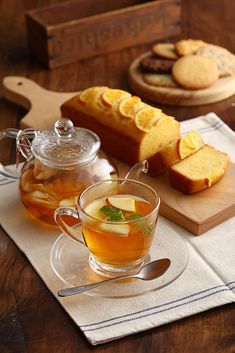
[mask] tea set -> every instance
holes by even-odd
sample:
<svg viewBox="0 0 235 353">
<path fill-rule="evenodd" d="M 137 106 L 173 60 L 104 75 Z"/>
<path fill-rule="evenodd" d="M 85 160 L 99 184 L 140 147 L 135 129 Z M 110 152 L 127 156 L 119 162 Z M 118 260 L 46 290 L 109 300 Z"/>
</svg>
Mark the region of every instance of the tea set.
<svg viewBox="0 0 235 353">
<path fill-rule="evenodd" d="M 160 200 L 159 196 L 155 190 L 139 180 L 140 173 L 148 171 L 148 161 L 142 161 L 133 166 L 124 178 L 118 178 L 118 171 L 114 161 L 101 150 L 101 142 L 98 136 L 92 131 L 78 127 L 74 127 L 71 119 L 61 118 L 55 122 L 53 130 L 40 131 L 32 128 L 22 130 L 14 129 L 6 129 L 0 132 L 0 140 L 6 137 L 16 138 L 16 170 L 13 171 L 1 165 L 0 174 L 10 180 L 18 180 L 19 186 L 19 194 L 21 201 L 35 221 L 54 227 L 59 226 L 62 232 L 87 247 L 89 252 L 89 264 L 92 270 L 100 275 L 117 279 L 121 276 L 133 276 L 145 265 L 154 236 L 159 212 Z M 170 260 L 158 261 L 155 277 L 166 271 L 170 264 Z M 20 162 L 22 155 L 25 162 Z"/>
</svg>

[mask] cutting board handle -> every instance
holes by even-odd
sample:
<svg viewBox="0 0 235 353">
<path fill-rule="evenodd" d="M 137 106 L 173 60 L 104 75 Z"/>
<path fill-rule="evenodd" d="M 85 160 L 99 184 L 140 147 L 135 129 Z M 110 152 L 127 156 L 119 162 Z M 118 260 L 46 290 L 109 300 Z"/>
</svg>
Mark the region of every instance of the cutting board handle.
<svg viewBox="0 0 235 353">
<path fill-rule="evenodd" d="M 34 103 L 38 103 L 43 100 L 43 96 L 45 96 L 46 90 L 31 80 L 23 77 L 13 76 L 8 76 L 3 79 L 4 95 L 7 98 L 11 101 L 20 105 L 29 110 Z"/>
<path fill-rule="evenodd" d="M 61 116 L 60 107 L 62 103 L 79 93 L 77 92 L 56 92 L 45 89 L 33 81 L 27 78 L 15 76 L 8 76 L 3 79 L 3 96 L 13 102 L 23 107 L 28 111 L 27 113 L 20 122 L 20 128 L 24 129 L 32 127 L 41 131 L 53 128 L 55 121 Z"/>
</svg>

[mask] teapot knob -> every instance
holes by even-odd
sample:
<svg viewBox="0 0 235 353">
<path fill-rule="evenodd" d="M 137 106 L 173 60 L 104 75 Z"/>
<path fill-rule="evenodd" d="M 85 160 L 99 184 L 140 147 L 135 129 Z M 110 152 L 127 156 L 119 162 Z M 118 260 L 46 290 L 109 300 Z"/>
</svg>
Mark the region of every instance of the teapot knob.
<svg viewBox="0 0 235 353">
<path fill-rule="evenodd" d="M 74 129 L 74 126 L 71 120 L 66 118 L 61 118 L 55 122 L 54 129 L 56 133 L 59 137 L 64 137 L 68 138 L 72 137 L 72 133 Z"/>
</svg>

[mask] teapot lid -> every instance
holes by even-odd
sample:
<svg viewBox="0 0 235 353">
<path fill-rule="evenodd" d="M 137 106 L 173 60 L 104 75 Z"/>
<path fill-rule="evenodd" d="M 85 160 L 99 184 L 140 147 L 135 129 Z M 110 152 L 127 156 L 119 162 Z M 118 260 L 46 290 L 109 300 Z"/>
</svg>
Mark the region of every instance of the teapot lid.
<svg viewBox="0 0 235 353">
<path fill-rule="evenodd" d="M 32 142 L 32 152 L 35 157 L 42 161 L 42 163 L 52 166 L 63 167 L 86 163 L 93 159 L 96 155 L 100 147 L 100 139 L 96 134 L 89 130 L 82 128 L 74 128 L 72 121 L 65 118 L 61 118 L 55 122 L 54 130 L 49 130 L 39 133 Z"/>
</svg>

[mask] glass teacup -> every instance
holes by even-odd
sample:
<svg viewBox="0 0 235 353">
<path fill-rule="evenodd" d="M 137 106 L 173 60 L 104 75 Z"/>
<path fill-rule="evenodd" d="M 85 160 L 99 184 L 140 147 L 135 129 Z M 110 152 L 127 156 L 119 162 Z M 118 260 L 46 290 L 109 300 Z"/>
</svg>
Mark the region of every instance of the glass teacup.
<svg viewBox="0 0 235 353">
<path fill-rule="evenodd" d="M 90 252 L 89 261 L 91 268 L 97 273 L 106 276 L 112 277 L 122 274 L 128 274 L 138 270 L 147 260 L 150 248 L 155 234 L 155 230 L 159 211 L 160 199 L 157 193 L 149 186 L 139 181 L 128 179 L 118 179 L 116 180 L 108 180 L 97 183 L 89 187 L 80 195 L 77 205 L 77 210 L 70 207 L 61 207 L 56 210 L 55 215 L 55 221 L 59 225 L 63 232 L 82 244 L 86 245 Z M 81 227 L 82 231 L 68 225 L 65 221 L 68 221 L 67 216 L 72 216 L 80 220 Z"/>
</svg>

